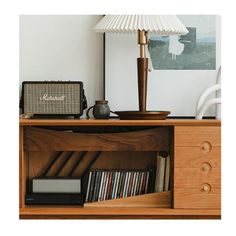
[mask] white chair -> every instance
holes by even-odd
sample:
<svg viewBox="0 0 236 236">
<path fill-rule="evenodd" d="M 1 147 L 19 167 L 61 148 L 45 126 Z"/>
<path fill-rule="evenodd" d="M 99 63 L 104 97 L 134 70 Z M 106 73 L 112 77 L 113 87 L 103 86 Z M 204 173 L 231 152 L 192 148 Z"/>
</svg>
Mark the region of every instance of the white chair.
<svg viewBox="0 0 236 236">
<path fill-rule="evenodd" d="M 202 118 L 209 107 L 213 105 L 216 105 L 216 119 L 221 119 L 221 97 L 220 99 L 221 93 L 220 95 L 221 87 L 220 83 L 221 81 L 221 67 L 220 67 L 217 74 L 216 84 L 206 89 L 201 95 L 198 101 L 196 111 L 196 119 L 202 119 Z M 216 97 L 208 100 L 207 99 L 211 93 L 216 92 Z"/>
</svg>

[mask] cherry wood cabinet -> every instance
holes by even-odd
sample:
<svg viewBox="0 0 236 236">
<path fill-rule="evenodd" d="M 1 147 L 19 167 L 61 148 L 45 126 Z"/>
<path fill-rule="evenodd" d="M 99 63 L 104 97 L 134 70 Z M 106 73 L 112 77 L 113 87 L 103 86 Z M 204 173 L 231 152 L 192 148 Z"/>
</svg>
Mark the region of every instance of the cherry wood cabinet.
<svg viewBox="0 0 236 236">
<path fill-rule="evenodd" d="M 117 120 L 113 119 L 107 120 L 64 120 L 20 119 L 19 187 L 19 217 L 23 219 L 41 219 L 56 218 L 85 219 L 104 218 L 113 219 L 122 218 L 126 219 L 191 218 L 221 219 L 221 121 L 213 120 L 174 119 L 164 120 Z M 86 203 L 82 206 L 65 206 L 61 205 L 45 206 L 25 205 L 25 193 L 32 191 L 32 179 L 40 174 L 53 157 L 59 152 L 63 152 L 60 162 L 73 150 L 73 156 L 79 158 L 82 152 L 87 151 L 86 155 L 81 164 L 75 172 L 75 176 L 80 176 L 91 163 L 93 168 L 104 169 L 135 169 L 146 168 L 156 165 L 156 152 L 161 151 L 168 151 L 171 156 L 171 184 L 170 191 L 158 193 L 151 193 L 138 196 L 124 198 L 91 203 Z M 66 174 L 73 165 L 73 157 L 68 164 L 67 168 L 63 169 L 62 176 Z M 94 162 L 97 152 L 101 152 L 99 158 Z M 122 132 L 117 132 L 118 128 L 123 129 Z M 71 132 L 74 128 L 75 132 Z"/>
<path fill-rule="evenodd" d="M 175 127 L 174 160 L 174 208 L 179 208 L 220 209 L 221 203 L 221 185 L 220 187 L 221 179 L 221 162 L 220 158 L 221 154 L 221 142 L 220 138 L 221 136 L 220 127 L 186 126 Z"/>
</svg>

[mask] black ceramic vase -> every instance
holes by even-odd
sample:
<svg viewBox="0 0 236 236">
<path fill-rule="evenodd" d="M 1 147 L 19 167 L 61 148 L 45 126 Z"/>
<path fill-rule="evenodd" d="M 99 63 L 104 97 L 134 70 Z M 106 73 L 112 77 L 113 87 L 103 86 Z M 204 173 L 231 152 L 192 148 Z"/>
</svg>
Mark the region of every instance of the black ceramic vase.
<svg viewBox="0 0 236 236">
<path fill-rule="evenodd" d="M 95 100 L 95 105 L 90 107 L 87 111 L 86 115 L 88 120 L 90 118 L 89 116 L 89 112 L 93 107 L 93 115 L 95 119 L 108 119 L 110 115 L 110 109 L 108 105 L 108 101 L 106 100 L 97 100 L 96 102 Z"/>
</svg>

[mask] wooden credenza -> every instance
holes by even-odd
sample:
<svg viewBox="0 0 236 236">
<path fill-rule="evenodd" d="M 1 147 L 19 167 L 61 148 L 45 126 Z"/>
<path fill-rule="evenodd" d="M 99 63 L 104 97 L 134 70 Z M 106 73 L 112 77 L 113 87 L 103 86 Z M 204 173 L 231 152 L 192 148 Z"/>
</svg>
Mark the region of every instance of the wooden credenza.
<svg viewBox="0 0 236 236">
<path fill-rule="evenodd" d="M 25 219 L 68 218 L 72 219 L 77 218 L 89 219 L 96 218 L 123 218 L 133 219 L 142 218 L 151 219 L 182 218 L 221 219 L 221 121 L 211 120 L 177 119 L 146 121 L 140 120 L 54 120 L 20 119 L 20 140 L 19 201 L 20 208 L 19 212 L 20 218 Z M 25 193 L 32 191 L 31 186 L 32 178 L 38 175 L 57 151 L 74 151 L 76 155 L 83 151 L 87 151 L 88 153 L 81 168 L 77 171 L 78 175 L 87 166 L 86 161 L 92 160 L 97 151 L 104 152 L 92 166 L 96 168 L 119 169 L 130 169 L 156 165 L 156 152 L 166 150 L 171 154 L 171 187 L 169 192 L 144 194 L 144 195 L 94 203 L 87 203 L 83 206 L 43 205 L 25 205 Z M 128 132 L 100 132 L 108 128 L 131 128 Z M 64 129 L 81 128 L 75 133 L 61 131 L 62 126 Z M 84 132 L 85 128 L 89 129 L 88 133 Z M 83 132 L 79 131 L 82 127 Z M 133 128 L 139 129 L 132 131 Z"/>
</svg>

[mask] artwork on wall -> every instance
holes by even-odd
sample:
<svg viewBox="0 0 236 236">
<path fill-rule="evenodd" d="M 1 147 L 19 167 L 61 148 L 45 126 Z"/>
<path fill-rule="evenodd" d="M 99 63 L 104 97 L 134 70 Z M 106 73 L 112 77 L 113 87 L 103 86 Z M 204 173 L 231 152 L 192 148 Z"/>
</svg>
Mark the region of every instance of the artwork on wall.
<svg viewBox="0 0 236 236">
<path fill-rule="evenodd" d="M 185 19 L 185 25 L 190 33 L 180 36 L 150 36 L 149 49 L 150 55 L 152 62 L 153 68 L 157 70 L 216 70 L 216 27 L 215 16 L 188 15 L 186 16 L 178 16 Z"/>
</svg>

